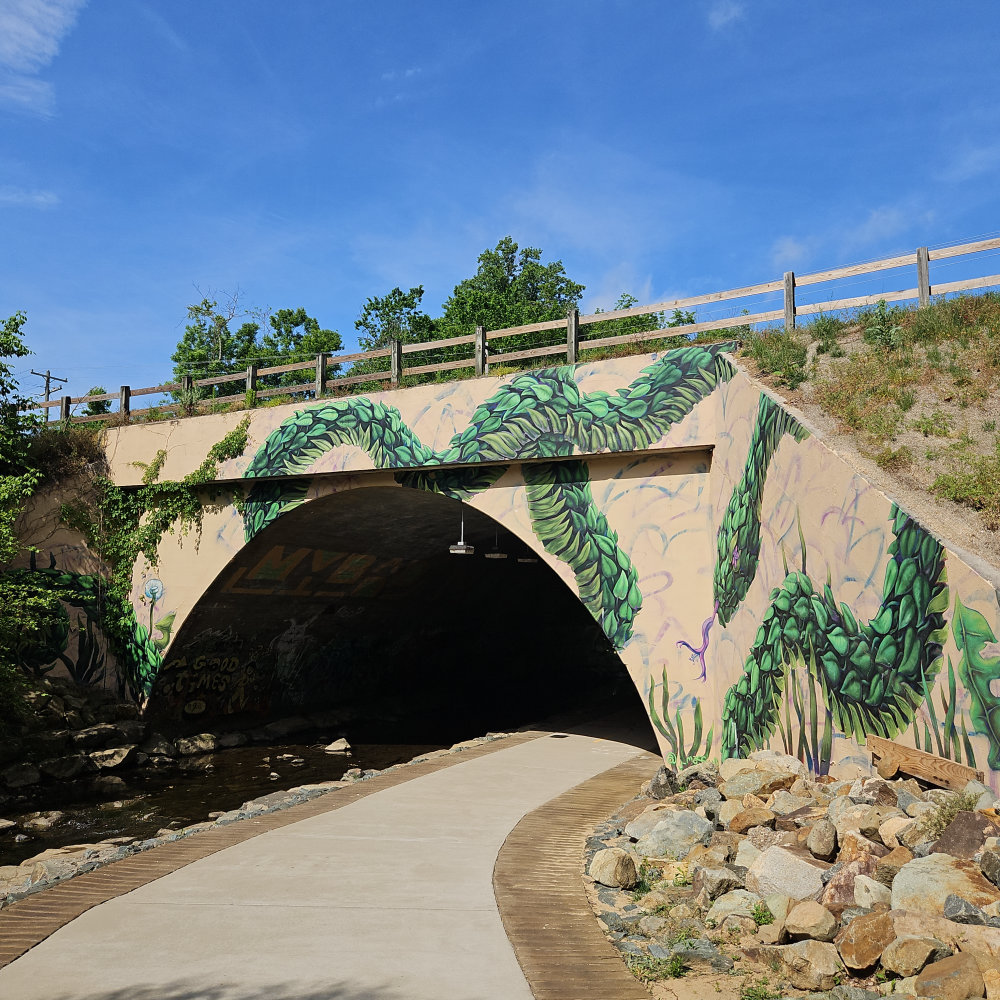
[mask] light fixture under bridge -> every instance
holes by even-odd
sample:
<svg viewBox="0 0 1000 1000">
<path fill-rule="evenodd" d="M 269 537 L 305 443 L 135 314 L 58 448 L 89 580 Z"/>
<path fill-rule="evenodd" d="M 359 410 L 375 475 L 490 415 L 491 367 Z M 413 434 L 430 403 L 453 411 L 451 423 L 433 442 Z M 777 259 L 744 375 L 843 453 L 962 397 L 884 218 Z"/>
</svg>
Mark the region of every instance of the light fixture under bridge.
<svg viewBox="0 0 1000 1000">
<path fill-rule="evenodd" d="M 448 547 L 451 554 L 468 555 L 472 555 L 475 551 L 474 546 L 466 544 L 464 540 L 464 506 L 461 507 L 461 519 L 460 538 L 458 542 Z"/>
</svg>

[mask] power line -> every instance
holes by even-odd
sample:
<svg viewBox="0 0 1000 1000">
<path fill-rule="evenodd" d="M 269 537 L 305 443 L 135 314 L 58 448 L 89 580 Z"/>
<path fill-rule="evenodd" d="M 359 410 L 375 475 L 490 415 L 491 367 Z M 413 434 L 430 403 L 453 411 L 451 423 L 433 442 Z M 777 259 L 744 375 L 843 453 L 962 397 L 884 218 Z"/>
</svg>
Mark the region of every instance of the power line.
<svg viewBox="0 0 1000 1000">
<path fill-rule="evenodd" d="M 43 373 L 31 370 L 31 374 L 45 379 L 44 399 L 47 404 L 50 400 L 51 388 L 51 382 L 57 382 L 66 383 L 69 379 L 52 376 L 50 370 L 47 370 Z M 49 408 L 45 407 L 45 421 L 49 422 Z"/>
</svg>

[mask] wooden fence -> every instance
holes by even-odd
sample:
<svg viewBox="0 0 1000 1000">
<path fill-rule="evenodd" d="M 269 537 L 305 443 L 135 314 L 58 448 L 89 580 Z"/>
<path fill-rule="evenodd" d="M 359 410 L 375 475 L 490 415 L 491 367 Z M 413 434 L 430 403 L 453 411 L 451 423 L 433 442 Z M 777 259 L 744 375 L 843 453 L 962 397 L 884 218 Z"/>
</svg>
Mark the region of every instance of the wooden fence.
<svg viewBox="0 0 1000 1000">
<path fill-rule="evenodd" d="M 75 422 L 107 420 L 109 415 L 71 416 L 73 404 L 117 400 L 122 420 L 158 409 L 179 410 L 180 403 L 137 410 L 131 408 L 132 397 L 180 392 L 191 399 L 197 389 L 239 384 L 239 393 L 211 398 L 212 403 L 240 400 L 252 393 L 258 398 L 311 392 L 320 398 L 330 390 L 381 382 L 397 387 L 405 376 L 469 368 L 477 377 L 488 373 L 488 365 L 552 356 L 576 364 L 581 350 L 692 335 L 701 332 L 783 321 L 786 328 L 794 328 L 798 317 L 870 306 L 880 300 L 895 302 L 916 300 L 921 307 L 930 303 L 930 297 L 1000 285 L 1000 274 L 931 285 L 929 262 L 1000 249 L 1000 238 L 992 238 L 934 249 L 923 247 L 903 255 L 802 275 L 786 272 L 781 279 L 734 289 L 583 316 L 571 309 L 567 318 L 490 331 L 478 326 L 473 334 L 419 343 L 392 342 L 387 348 L 348 354 L 320 354 L 306 361 L 272 367 L 249 366 L 244 372 L 197 379 L 187 376 L 182 381 L 140 388 L 123 385 L 117 393 L 62 398 L 33 405 L 40 409 L 59 407 L 61 420 Z M 586 328 L 593 324 L 755 297 L 775 297 L 782 295 L 782 308 L 622 335 L 586 337 Z M 795 304 L 797 288 L 906 267 L 915 267 L 916 287 L 799 305 Z M 504 350 L 504 340 L 564 328 L 566 337 L 557 343 L 522 349 Z M 408 355 L 459 347 L 471 347 L 471 354 L 439 363 L 406 365 Z M 388 358 L 387 369 L 348 376 L 331 376 L 330 366 Z M 296 372 L 312 372 L 308 382 L 258 389 L 258 378 Z"/>
</svg>

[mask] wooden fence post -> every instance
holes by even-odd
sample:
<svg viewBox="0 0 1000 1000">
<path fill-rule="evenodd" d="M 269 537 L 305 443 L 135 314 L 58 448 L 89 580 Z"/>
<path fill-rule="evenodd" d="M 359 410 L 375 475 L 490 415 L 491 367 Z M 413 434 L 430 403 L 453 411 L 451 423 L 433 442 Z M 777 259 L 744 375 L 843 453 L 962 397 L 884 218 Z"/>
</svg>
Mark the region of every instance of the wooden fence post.
<svg viewBox="0 0 1000 1000">
<path fill-rule="evenodd" d="M 390 345 L 391 377 L 391 383 L 398 386 L 401 381 L 402 375 L 402 343 L 398 340 L 391 340 Z"/>
<path fill-rule="evenodd" d="M 327 374 L 327 355 L 324 353 L 318 353 L 316 361 L 316 371 L 315 394 L 316 398 L 320 398 L 324 396 L 326 392 Z"/>
<path fill-rule="evenodd" d="M 919 307 L 924 307 L 930 304 L 929 259 L 928 247 L 919 247 L 916 252 L 918 291 Z"/>
<path fill-rule="evenodd" d="M 71 397 L 67 395 L 61 396 L 60 415 L 60 420 L 65 423 L 69 423 L 70 417 Z"/>
<path fill-rule="evenodd" d="M 785 327 L 790 330 L 795 328 L 795 283 L 794 272 L 789 271 L 784 273 L 784 303 Z"/>
<path fill-rule="evenodd" d="M 248 395 L 252 393 L 256 394 L 257 384 L 257 377 L 258 365 L 252 362 L 248 367 L 246 373 L 246 386 L 245 391 Z"/>
<path fill-rule="evenodd" d="M 476 326 L 475 331 L 474 356 L 475 360 L 475 373 L 477 377 L 485 375 L 488 371 L 487 350 L 485 331 L 483 326 Z"/>
<path fill-rule="evenodd" d="M 579 344 L 579 311 L 574 307 L 567 313 L 567 364 L 576 364 Z"/>
<path fill-rule="evenodd" d="M 182 376 L 181 387 L 183 393 L 188 394 L 193 393 L 194 387 L 193 382 L 194 382 L 192 374 Z"/>
<path fill-rule="evenodd" d="M 130 407 L 131 391 L 129 385 L 124 385 L 120 387 L 119 402 L 119 414 L 128 417 L 130 413 Z"/>
</svg>

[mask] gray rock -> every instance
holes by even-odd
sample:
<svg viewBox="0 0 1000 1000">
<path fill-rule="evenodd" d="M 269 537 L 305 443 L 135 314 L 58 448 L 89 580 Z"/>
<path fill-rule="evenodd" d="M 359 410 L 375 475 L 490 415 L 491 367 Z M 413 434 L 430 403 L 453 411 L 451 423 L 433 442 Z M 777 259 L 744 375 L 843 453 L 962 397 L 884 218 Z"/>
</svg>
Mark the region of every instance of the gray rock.
<svg viewBox="0 0 1000 1000">
<path fill-rule="evenodd" d="M 986 914 L 978 907 L 955 894 L 949 894 L 944 901 L 943 917 L 957 923 L 986 926 L 987 922 Z"/>
<path fill-rule="evenodd" d="M 188 737 L 182 737 L 176 741 L 176 748 L 178 753 L 183 756 L 189 756 L 214 752 L 217 747 L 216 737 L 209 732 Z"/>
<path fill-rule="evenodd" d="M 827 819 L 821 819 L 815 823 L 810 831 L 806 841 L 806 847 L 815 857 L 826 860 L 832 859 L 836 852 L 837 840 L 837 833 L 835 825 Z"/>
<path fill-rule="evenodd" d="M 858 987 L 841 984 L 833 988 L 829 993 L 830 1000 L 882 1000 L 881 995 L 875 992 Z"/>
<path fill-rule="evenodd" d="M 698 938 L 678 942 L 671 948 L 670 956 L 679 956 L 683 959 L 685 966 L 695 972 L 728 972 L 734 968 L 734 961 L 727 956 L 723 955 L 713 943 L 706 938 Z"/>
<path fill-rule="evenodd" d="M 93 751 L 89 755 L 92 762 L 101 770 L 111 770 L 127 766 L 135 760 L 136 752 L 135 744 L 124 747 Z"/>
<path fill-rule="evenodd" d="M 661 766 L 649 783 L 649 796 L 655 800 L 662 800 L 675 793 L 678 787 L 676 771 L 665 766 Z"/>
<path fill-rule="evenodd" d="M 855 879 L 854 886 L 855 903 L 860 907 L 871 909 L 880 904 L 891 905 L 891 892 L 889 888 L 872 878 L 863 874 L 858 874 Z"/>
<path fill-rule="evenodd" d="M 707 913 L 705 919 L 718 927 L 727 917 L 734 915 L 752 918 L 753 908 L 762 902 L 761 897 L 754 893 L 743 889 L 737 889 L 724 894 L 717 899 Z"/>
<path fill-rule="evenodd" d="M 159 734 L 152 734 L 142 745 L 140 749 L 145 753 L 151 757 L 168 757 L 172 758 L 177 756 L 177 751 L 172 741 Z"/>
<path fill-rule="evenodd" d="M 744 880 L 728 868 L 712 868 L 700 867 L 695 873 L 692 884 L 693 889 L 696 895 L 704 890 L 709 899 L 713 900 L 726 893 L 738 888 L 744 888 Z"/>
<path fill-rule="evenodd" d="M 755 770 L 741 772 L 722 784 L 720 790 L 727 800 L 738 799 L 742 800 L 745 795 L 753 795 L 764 800 L 776 791 L 790 787 L 796 779 L 796 775 L 784 771 Z"/>
<path fill-rule="evenodd" d="M 351 747 L 346 738 L 341 738 L 324 747 L 325 752 L 333 754 L 346 754 L 351 752 Z"/>
<path fill-rule="evenodd" d="M 718 764 L 712 761 L 706 761 L 690 765 L 677 772 L 677 785 L 683 787 L 694 781 L 700 781 L 707 786 L 714 786 L 718 779 L 719 771 Z"/>
<path fill-rule="evenodd" d="M 230 732 L 218 736 L 216 740 L 216 745 L 218 749 L 229 749 L 243 746 L 249 744 L 249 739 L 245 734 L 238 732 Z"/>
<path fill-rule="evenodd" d="M 106 747 L 119 736 L 119 731 L 113 723 L 101 723 L 96 725 L 70 732 L 70 741 L 77 750 L 91 750 Z"/>
<path fill-rule="evenodd" d="M 681 861 L 697 845 L 708 845 L 713 831 L 712 823 L 690 811 L 668 813 L 651 831 L 639 839 L 636 845 L 638 855 L 652 857 L 671 857 Z"/>
<path fill-rule="evenodd" d="M 979 862 L 981 871 L 990 882 L 996 886 L 1000 886 L 1000 851 L 995 848 L 985 848 L 981 854 Z"/>
<path fill-rule="evenodd" d="M 38 768 L 29 763 L 18 763 L 4 769 L 0 776 L 8 788 L 19 788 L 37 784 L 41 778 L 41 774 Z"/>
<path fill-rule="evenodd" d="M 649 806 L 641 813 L 626 824 L 624 828 L 624 834 L 633 840 L 637 840 L 649 833 L 660 822 L 667 816 L 672 813 L 681 811 L 669 803 L 658 802 Z"/>
<path fill-rule="evenodd" d="M 948 855 L 933 853 L 925 857 L 919 857 L 902 866 L 892 881 L 892 909 L 914 910 L 937 915 L 941 914 L 948 896 L 953 894 L 977 906 L 985 906 L 1000 900 L 1000 891 L 982 875 L 978 865 L 972 860 L 954 858 Z"/>
<path fill-rule="evenodd" d="M 97 770 L 90 758 L 82 754 L 75 754 L 62 757 L 49 759 L 41 762 L 38 766 L 44 775 L 57 780 L 65 780 L 73 778 L 87 772 Z"/>
<path fill-rule="evenodd" d="M 748 889 L 762 896 L 778 893 L 800 900 L 806 899 L 820 892 L 823 886 L 821 869 L 785 848 L 771 847 L 761 852 L 748 869 L 746 883 Z"/>
<path fill-rule="evenodd" d="M 0 835 L 12 833 L 17 827 L 16 822 L 9 820 L 0 818 Z"/>
<path fill-rule="evenodd" d="M 884 968 L 904 978 L 917 975 L 928 963 L 940 961 L 951 953 L 951 949 L 941 941 L 932 937 L 920 937 L 912 935 L 897 937 L 883 952 L 880 961 Z"/>
</svg>

